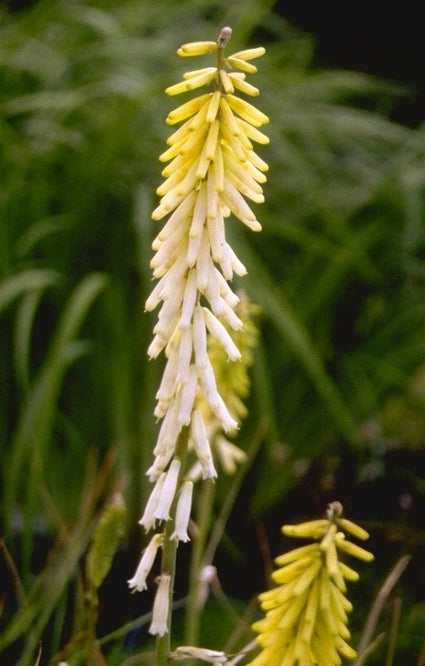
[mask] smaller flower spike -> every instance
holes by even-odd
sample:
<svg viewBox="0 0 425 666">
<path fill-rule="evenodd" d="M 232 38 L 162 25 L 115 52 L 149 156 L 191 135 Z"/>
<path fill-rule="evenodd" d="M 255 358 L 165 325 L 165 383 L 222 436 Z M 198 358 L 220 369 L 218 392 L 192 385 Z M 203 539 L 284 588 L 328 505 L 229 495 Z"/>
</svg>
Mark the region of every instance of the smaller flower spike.
<svg viewBox="0 0 425 666">
<path fill-rule="evenodd" d="M 250 662 L 249 666 L 337 666 L 342 663 L 341 658 L 353 659 L 357 654 L 346 641 L 351 637 L 347 625 L 347 614 L 353 608 L 346 596 L 346 580 L 358 580 L 358 574 L 338 558 L 341 551 L 368 562 L 373 561 L 373 554 L 346 540 L 344 530 L 362 539 L 368 539 L 367 531 L 342 517 L 342 506 L 338 501 L 329 505 L 326 519 L 320 519 L 293 526 L 283 526 L 284 535 L 314 539 L 314 543 L 302 546 L 276 558 L 276 563 L 279 567 L 272 576 L 278 586 L 260 595 L 259 599 L 266 616 L 252 626 L 259 635 L 257 641 L 263 650 Z"/>
</svg>

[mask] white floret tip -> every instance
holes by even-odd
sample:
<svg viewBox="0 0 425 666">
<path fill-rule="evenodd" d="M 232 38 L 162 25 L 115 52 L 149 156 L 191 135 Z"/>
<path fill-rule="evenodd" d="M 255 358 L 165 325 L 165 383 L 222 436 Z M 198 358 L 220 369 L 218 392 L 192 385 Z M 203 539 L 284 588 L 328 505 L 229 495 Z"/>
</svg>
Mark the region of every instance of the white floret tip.
<svg viewBox="0 0 425 666">
<path fill-rule="evenodd" d="M 155 534 L 152 538 L 149 544 L 143 554 L 134 576 L 128 580 L 128 584 L 132 591 L 142 591 L 147 589 L 147 577 L 151 570 L 159 548 L 163 542 L 163 534 Z"/>
<path fill-rule="evenodd" d="M 171 576 L 168 574 L 162 574 L 159 579 L 159 584 L 154 601 L 152 615 L 152 620 L 149 629 L 149 634 L 163 636 L 168 632 L 168 618 L 170 598 L 170 592 Z"/>
</svg>

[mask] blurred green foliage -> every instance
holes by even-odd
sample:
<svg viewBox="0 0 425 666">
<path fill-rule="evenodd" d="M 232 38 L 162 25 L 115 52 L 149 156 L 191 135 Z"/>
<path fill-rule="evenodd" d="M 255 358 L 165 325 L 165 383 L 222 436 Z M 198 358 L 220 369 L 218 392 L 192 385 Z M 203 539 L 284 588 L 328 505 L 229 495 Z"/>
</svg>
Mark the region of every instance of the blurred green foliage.
<svg viewBox="0 0 425 666">
<path fill-rule="evenodd" d="M 425 135 L 423 127 L 412 130 L 389 121 L 391 105 L 401 92 L 396 86 L 355 72 L 319 70 L 313 67 L 314 43 L 273 13 L 271 1 L 110 1 L 41 0 L 13 15 L 2 9 L 0 28 L 0 104 L 2 179 L 0 202 L 0 381 L 1 521 L 7 545 L 29 596 L 17 621 L 0 640 L 0 651 L 28 634 L 20 664 L 35 663 L 35 650 L 48 622 L 54 618 L 50 639 L 52 655 L 67 637 L 67 594 L 75 594 L 76 563 L 85 551 L 102 506 L 119 485 L 124 490 L 132 527 L 136 524 L 147 490 L 145 478 L 157 429 L 152 414 L 161 363 L 147 363 L 146 353 L 154 318 L 143 313 L 143 303 L 151 287 L 149 265 L 155 225 L 150 219 L 161 169 L 157 159 L 169 132 L 163 121 L 174 103 L 162 93 L 188 67 L 174 53 L 182 42 L 215 38 L 223 24 L 233 26 L 232 49 L 263 44 L 268 48 L 255 80 L 262 93 L 258 106 L 269 115 L 271 144 L 260 152 L 270 165 L 265 204 L 257 211 L 264 231 L 257 236 L 229 222 L 228 235 L 250 274 L 240 284 L 261 307 L 262 336 L 254 367 L 250 414 L 238 440 L 249 450 L 251 439 L 263 440 L 243 494 L 247 520 L 258 520 L 278 510 L 319 459 L 324 464 L 314 479 L 312 514 L 322 509 L 321 499 L 338 488 L 338 468 L 350 457 L 352 485 L 382 473 L 382 467 L 371 468 L 371 458 L 383 463 L 388 449 L 423 450 L 425 431 L 425 263 Z M 63 552 L 51 569 L 62 583 L 43 599 L 43 579 L 33 579 L 40 572 L 39 541 L 58 539 Z M 413 478 L 414 491 L 425 502 L 423 484 Z M 405 625 L 410 626 L 423 609 L 408 614 Z M 287 515 L 309 509 L 285 505 Z M 225 481 L 217 496 L 228 493 Z"/>
</svg>

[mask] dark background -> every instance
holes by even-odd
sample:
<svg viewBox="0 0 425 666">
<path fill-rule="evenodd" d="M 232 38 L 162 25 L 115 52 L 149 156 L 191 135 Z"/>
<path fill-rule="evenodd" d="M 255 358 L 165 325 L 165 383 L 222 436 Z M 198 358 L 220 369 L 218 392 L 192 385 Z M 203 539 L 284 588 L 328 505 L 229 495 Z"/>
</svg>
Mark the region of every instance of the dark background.
<svg viewBox="0 0 425 666">
<path fill-rule="evenodd" d="M 406 85 L 408 89 L 407 97 L 394 108 L 393 120 L 415 127 L 425 119 L 425 51 L 424 24 L 421 12 L 421 2 L 412 7 L 410 3 L 316 3 L 299 0 L 291 2 L 281 0 L 276 3 L 275 10 L 295 26 L 314 35 L 316 42 L 315 64 L 319 67 L 341 67 L 377 75 Z"/>
</svg>

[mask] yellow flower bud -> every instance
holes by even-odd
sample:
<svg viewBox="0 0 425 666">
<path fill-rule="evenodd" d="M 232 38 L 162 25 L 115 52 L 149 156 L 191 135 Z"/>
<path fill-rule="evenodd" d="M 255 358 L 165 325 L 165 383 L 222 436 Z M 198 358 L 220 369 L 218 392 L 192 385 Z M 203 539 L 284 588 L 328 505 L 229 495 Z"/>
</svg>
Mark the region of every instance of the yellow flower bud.
<svg viewBox="0 0 425 666">
<path fill-rule="evenodd" d="M 297 561 L 304 557 L 308 556 L 319 555 L 319 548 L 317 543 L 314 543 L 297 548 L 275 558 L 275 563 L 280 566 L 283 566 L 292 562 Z"/>
<path fill-rule="evenodd" d="M 166 123 L 172 125 L 185 120 L 195 114 L 212 95 L 208 93 L 195 98 L 183 104 L 174 110 L 169 113 L 166 119 Z"/>
<path fill-rule="evenodd" d="M 326 519 L 319 519 L 296 525 L 285 525 L 281 528 L 284 535 L 288 536 L 304 538 L 318 538 L 322 536 L 329 523 Z"/>
<path fill-rule="evenodd" d="M 353 522 L 345 518 L 337 518 L 336 522 L 340 528 L 344 531 L 348 532 L 350 535 L 362 540 L 366 540 L 370 537 L 367 531 Z"/>
<path fill-rule="evenodd" d="M 232 72 L 228 75 L 231 82 L 236 89 L 248 95 L 255 97 L 259 95 L 260 93 L 259 89 L 249 83 L 245 79 L 245 75 L 241 73 L 236 73 Z M 228 92 L 234 92 L 233 91 Z"/>
<path fill-rule="evenodd" d="M 171 96 L 177 95 L 203 86 L 209 83 L 213 80 L 216 75 L 216 68 L 212 67 L 205 70 L 200 70 L 198 74 L 187 79 L 181 82 L 174 85 L 168 87 L 165 91 L 165 93 Z"/>
<path fill-rule="evenodd" d="M 211 41 L 198 41 L 184 44 L 177 50 L 177 54 L 182 57 L 189 57 L 207 54 L 213 52 L 217 50 L 218 46 L 217 42 Z"/>
<path fill-rule="evenodd" d="M 370 552 L 351 542 L 347 541 L 344 539 L 337 539 L 336 544 L 337 548 L 353 556 L 366 562 L 370 562 L 374 560 L 374 555 Z"/>
<path fill-rule="evenodd" d="M 226 99 L 233 110 L 245 120 L 252 125 L 256 127 L 269 123 L 269 118 L 250 103 L 233 95 L 227 95 Z"/>
<path fill-rule="evenodd" d="M 242 59 L 237 58 L 233 56 L 229 56 L 225 61 L 231 66 L 239 69 L 244 72 L 251 73 L 257 73 L 257 68 L 252 64 L 247 62 Z"/>
</svg>

